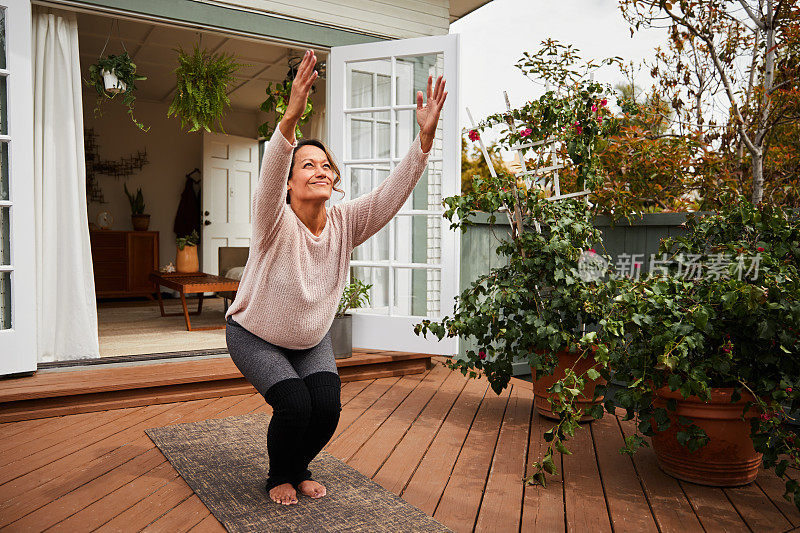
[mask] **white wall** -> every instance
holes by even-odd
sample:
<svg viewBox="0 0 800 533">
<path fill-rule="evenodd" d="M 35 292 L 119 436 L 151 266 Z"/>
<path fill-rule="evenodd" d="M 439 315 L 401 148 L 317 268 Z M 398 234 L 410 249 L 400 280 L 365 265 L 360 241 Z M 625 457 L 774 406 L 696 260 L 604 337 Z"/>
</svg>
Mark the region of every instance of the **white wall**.
<svg viewBox="0 0 800 533">
<path fill-rule="evenodd" d="M 450 21 L 449 0 L 305 0 L 301 2 L 294 0 L 196 0 L 206 3 L 251 9 L 269 14 L 278 14 L 306 21 L 364 32 L 394 38 L 407 38 L 434 35 L 447 34 Z"/>
<path fill-rule="evenodd" d="M 96 175 L 107 204 L 88 203 L 89 220 L 95 223 L 98 212 L 109 210 L 114 217 L 113 230 L 132 230 L 130 205 L 122 187 L 125 182 L 129 191 L 135 194 L 137 188 L 141 186 L 145 202 L 145 212 L 151 214 L 149 231 L 159 231 L 161 267 L 175 260 L 176 250 L 173 223 L 185 182 L 185 175 L 195 168 L 202 168 L 202 136 L 200 132 L 186 133 L 181 131 L 179 119 L 166 117 L 168 104 L 137 101 L 134 108 L 136 118 L 151 129 L 145 134 L 133 124 L 120 102 L 105 101 L 102 108 L 103 116 L 94 118 L 93 113 L 95 103 L 94 92 L 83 91 L 84 128 L 94 128 L 99 146 L 99 158 L 114 161 L 146 148 L 149 163 L 126 180 L 103 175 Z M 229 112 L 224 122 L 226 133 L 255 138 L 258 123 L 256 113 Z"/>
</svg>

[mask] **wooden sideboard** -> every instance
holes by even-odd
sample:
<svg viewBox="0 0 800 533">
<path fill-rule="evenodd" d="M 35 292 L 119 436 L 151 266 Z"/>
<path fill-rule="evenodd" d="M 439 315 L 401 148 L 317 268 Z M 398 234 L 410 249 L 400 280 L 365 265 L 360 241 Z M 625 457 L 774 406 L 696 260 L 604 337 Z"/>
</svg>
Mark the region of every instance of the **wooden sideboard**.
<svg viewBox="0 0 800 533">
<path fill-rule="evenodd" d="M 155 231 L 134 231 L 90 230 L 90 236 L 96 293 L 97 297 L 153 296 L 155 289 L 148 276 L 159 268 L 159 233 Z"/>
</svg>

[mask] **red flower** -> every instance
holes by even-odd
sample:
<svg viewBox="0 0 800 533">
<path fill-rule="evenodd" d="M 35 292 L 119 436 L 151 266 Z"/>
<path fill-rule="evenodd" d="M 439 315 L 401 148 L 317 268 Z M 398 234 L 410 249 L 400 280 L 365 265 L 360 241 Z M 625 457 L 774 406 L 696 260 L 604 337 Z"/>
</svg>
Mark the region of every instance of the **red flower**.
<svg viewBox="0 0 800 533">
<path fill-rule="evenodd" d="M 792 387 L 787 387 L 786 390 L 787 393 L 791 393 L 793 391 Z"/>
<path fill-rule="evenodd" d="M 595 249 L 588 249 L 587 251 L 592 253 L 596 253 Z"/>
<path fill-rule="evenodd" d="M 593 104 L 591 108 L 592 111 L 596 112 L 597 110 L 598 109 L 596 104 Z"/>
<path fill-rule="evenodd" d="M 479 352 L 479 358 L 482 360 L 484 360 L 486 357 L 485 351 L 481 350 Z"/>
<path fill-rule="evenodd" d="M 764 247 L 759 246 L 757 249 L 758 252 L 763 252 L 765 250 Z"/>
<path fill-rule="evenodd" d="M 601 107 L 605 107 L 607 104 L 607 99 L 604 98 L 601 102 L 601 104 L 600 102 Z"/>
<path fill-rule="evenodd" d="M 523 137 L 527 137 L 528 136 L 532 133 L 532 129 L 530 128 L 526 128 L 520 131 L 520 135 Z"/>
<path fill-rule="evenodd" d="M 468 136 L 471 141 L 476 141 L 481 138 L 478 132 L 474 130 L 470 130 Z"/>
</svg>

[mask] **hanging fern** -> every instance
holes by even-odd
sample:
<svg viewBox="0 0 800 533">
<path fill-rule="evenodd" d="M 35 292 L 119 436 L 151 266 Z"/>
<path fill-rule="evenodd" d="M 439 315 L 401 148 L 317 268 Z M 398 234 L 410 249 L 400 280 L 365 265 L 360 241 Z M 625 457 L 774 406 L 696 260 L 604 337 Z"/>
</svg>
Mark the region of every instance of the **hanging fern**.
<svg viewBox="0 0 800 533">
<path fill-rule="evenodd" d="M 224 132 L 222 121 L 226 108 L 231 106 L 227 93 L 229 84 L 234 81 L 234 74 L 243 64 L 238 63 L 233 55 L 223 54 L 211 54 L 195 45 L 192 54 L 188 54 L 181 48 L 177 50 L 179 66 L 175 71 L 177 84 L 175 95 L 167 113 L 167 117 L 178 116 L 181 121 L 181 128 L 188 128 L 189 133 L 202 129 L 211 133 L 216 122 L 220 131 Z"/>
</svg>

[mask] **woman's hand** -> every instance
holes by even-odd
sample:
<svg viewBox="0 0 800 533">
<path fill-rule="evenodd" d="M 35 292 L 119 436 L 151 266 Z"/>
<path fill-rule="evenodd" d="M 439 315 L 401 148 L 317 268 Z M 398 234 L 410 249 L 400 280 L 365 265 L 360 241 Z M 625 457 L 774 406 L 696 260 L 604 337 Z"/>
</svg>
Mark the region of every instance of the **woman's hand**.
<svg viewBox="0 0 800 533">
<path fill-rule="evenodd" d="M 446 83 L 442 76 L 438 76 L 435 88 L 432 92 L 432 76 L 429 76 L 427 87 L 427 103 L 423 107 L 423 96 L 422 91 L 418 91 L 416 96 L 417 110 L 416 112 L 417 122 L 420 128 L 420 139 L 422 152 L 430 152 L 435 135 L 441 110 L 446 99 L 447 93 L 444 89 Z"/>
<path fill-rule="evenodd" d="M 292 83 L 290 96 L 286 111 L 279 125 L 281 132 L 286 139 L 291 143 L 295 143 L 295 128 L 298 121 L 301 117 L 306 108 L 307 100 L 314 82 L 318 76 L 318 72 L 314 69 L 317 59 L 312 50 L 307 50 L 300 64 L 296 75 Z"/>
</svg>

